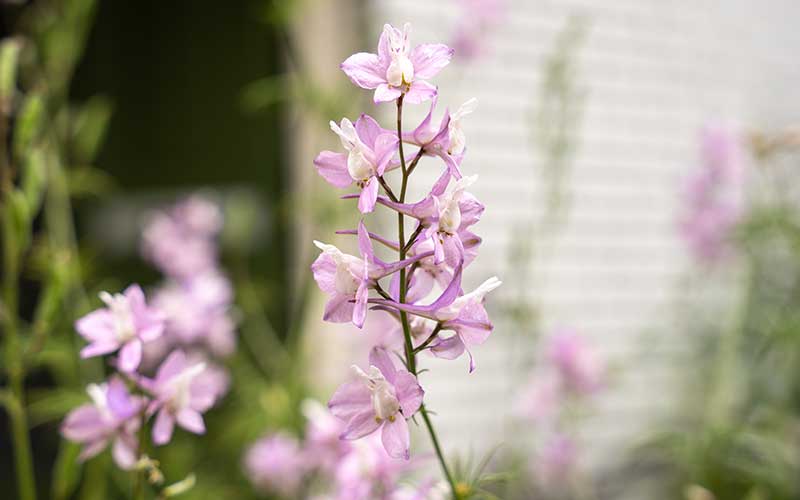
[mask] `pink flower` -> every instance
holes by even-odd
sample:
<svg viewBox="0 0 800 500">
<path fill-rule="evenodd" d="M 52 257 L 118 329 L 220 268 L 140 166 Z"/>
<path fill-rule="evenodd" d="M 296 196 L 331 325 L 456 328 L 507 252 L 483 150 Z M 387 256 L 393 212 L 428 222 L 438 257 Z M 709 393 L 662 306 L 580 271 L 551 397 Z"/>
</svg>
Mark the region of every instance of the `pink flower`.
<svg viewBox="0 0 800 500">
<path fill-rule="evenodd" d="M 455 113 L 451 114 L 446 111 L 438 127 L 432 125 L 432 115 L 438 99 L 433 98 L 427 115 L 416 129 L 410 133 L 403 133 L 403 141 L 420 147 L 424 154 L 440 157 L 446 164 L 451 175 L 458 180 L 462 177 L 460 165 L 466 151 L 466 137 L 462 127 L 462 120 L 465 116 L 475 111 L 477 101 L 474 97 L 461 105 Z"/>
<path fill-rule="evenodd" d="M 484 39 L 487 31 L 499 22 L 505 12 L 504 0 L 460 0 L 462 12 L 456 24 L 455 32 L 451 43 L 461 58 L 472 59 L 483 53 L 485 46 Z"/>
<path fill-rule="evenodd" d="M 327 407 L 314 400 L 305 400 L 302 405 L 302 411 L 307 421 L 305 431 L 305 444 L 304 448 L 307 461 L 311 465 L 326 473 L 333 474 L 343 457 L 351 451 L 351 443 L 343 441 L 339 438 L 344 429 L 344 422 L 332 415 Z"/>
<path fill-rule="evenodd" d="M 605 368 L 603 364 L 592 347 L 580 336 L 572 330 L 563 330 L 558 332 L 549 339 L 547 351 L 549 359 L 557 369 L 566 387 L 581 394 L 591 394 L 602 388 Z"/>
<path fill-rule="evenodd" d="M 405 24 L 402 32 L 386 23 L 379 39 L 377 54 L 369 53 L 358 53 L 351 56 L 341 64 L 341 68 L 354 84 L 365 89 L 374 89 L 374 103 L 393 101 L 403 95 L 405 100 L 411 103 L 419 103 L 429 99 L 436 95 L 436 88 L 425 80 L 432 78 L 449 63 L 453 53 L 452 49 L 442 44 L 421 44 L 410 50 L 409 38 L 410 24 Z"/>
<path fill-rule="evenodd" d="M 212 406 L 219 395 L 219 384 L 209 384 L 208 379 L 203 377 L 207 365 L 202 362 L 191 364 L 182 350 L 174 350 L 158 369 L 154 380 L 143 379 L 142 385 L 155 395 L 155 400 L 148 405 L 147 412 L 148 416 L 157 413 L 153 429 L 153 442 L 158 445 L 166 444 L 171 439 L 175 422 L 188 431 L 197 434 L 203 434 L 205 430 L 202 414 Z"/>
<path fill-rule="evenodd" d="M 355 183 L 361 190 L 358 206 L 362 214 L 373 211 L 379 188 L 379 181 L 375 178 L 383 175 L 395 153 L 398 141 L 396 134 L 381 128 L 375 120 L 363 113 L 354 124 L 345 117 L 338 126 L 334 121 L 330 122 L 331 129 L 340 137 L 343 146 L 347 153 L 337 153 L 330 151 L 322 151 L 313 162 L 322 177 L 335 187 L 344 188 Z"/>
<path fill-rule="evenodd" d="M 164 317 L 158 310 L 148 307 L 142 289 L 137 285 L 131 285 L 121 294 L 112 295 L 107 292 L 101 292 L 100 297 L 107 307 L 96 310 L 77 320 L 75 327 L 79 334 L 91 343 L 82 349 L 80 355 L 84 358 L 108 354 L 119 350 L 118 368 L 122 371 L 130 373 L 136 370 L 141 362 L 143 343 L 152 341 L 160 337 L 164 329 Z"/>
<path fill-rule="evenodd" d="M 433 354 L 444 359 L 456 359 L 466 351 L 470 359 L 469 366 L 470 373 L 475 370 L 474 358 L 469 348 L 484 343 L 494 329 L 483 304 L 486 295 L 501 285 L 501 281 L 495 277 L 490 278 L 470 293 L 460 295 L 461 272 L 462 266 L 459 265 L 451 282 L 437 300 L 428 305 L 404 304 L 383 299 L 374 299 L 370 301 L 381 306 L 400 310 L 436 321 L 444 331 L 452 330 L 454 335 L 447 337 L 440 335 L 438 340 L 431 344 L 430 349 Z"/>
<path fill-rule="evenodd" d="M 246 453 L 244 461 L 244 468 L 249 479 L 257 488 L 266 492 L 273 492 L 288 498 L 296 498 L 299 489 L 306 470 L 303 452 L 296 438 L 280 432 L 262 438 L 255 442 Z"/>
<path fill-rule="evenodd" d="M 576 465 L 578 457 L 578 450 L 574 441 L 568 436 L 564 434 L 555 434 L 548 439 L 540 453 L 539 459 L 536 469 L 537 474 L 542 482 L 550 487 L 556 487 L 566 481 Z"/>
<path fill-rule="evenodd" d="M 114 460 L 120 468 L 131 469 L 136 461 L 137 438 L 136 434 L 140 426 L 139 414 L 144 406 L 143 398 L 130 395 L 122 379 L 114 377 L 108 383 L 88 385 L 87 391 L 93 403 L 81 405 L 70 412 L 66 417 L 61 428 L 62 435 L 67 439 L 85 445 L 79 457 L 82 461 L 91 458 L 105 449 L 109 442 L 113 440 L 112 453 Z"/>
<path fill-rule="evenodd" d="M 166 320 L 164 336 L 169 345 L 185 347 L 192 346 L 202 346 L 217 356 L 228 356 L 235 350 L 236 345 L 235 322 L 230 313 L 230 309 L 233 296 L 232 286 L 227 277 L 215 270 L 209 270 L 189 279 L 178 282 L 168 282 L 153 295 L 153 304 L 163 312 Z"/>
<path fill-rule="evenodd" d="M 332 498 L 339 500 L 361 500 L 390 499 L 397 489 L 399 480 L 402 475 L 417 465 L 417 458 L 406 461 L 390 457 L 376 433 L 353 443 L 351 450 L 340 462 L 335 474 L 336 492 Z"/>
<path fill-rule="evenodd" d="M 354 365 L 353 370 L 358 380 L 346 383 L 338 389 L 329 402 L 329 407 L 335 416 L 347 422 L 341 438 L 348 440 L 360 439 L 382 428 L 381 440 L 386 451 L 393 458 L 409 459 L 410 436 L 407 420 L 419 409 L 422 403 L 424 392 L 413 375 L 404 369 L 397 369 L 386 350 L 374 347 L 369 356 L 370 366 L 367 372 Z"/>
<path fill-rule="evenodd" d="M 393 273 L 410 264 L 429 255 L 423 254 L 391 264 L 384 263 L 375 256 L 366 228 L 361 221 L 358 231 L 359 249 L 363 257 L 356 257 L 342 252 L 334 246 L 315 241 L 315 245 L 323 251 L 311 266 L 315 280 L 322 291 L 330 295 L 326 305 L 323 320 L 334 322 L 352 322 L 360 329 L 363 325 L 366 317 L 369 288 L 378 280 Z"/>
<path fill-rule="evenodd" d="M 178 203 L 168 212 L 155 214 L 144 229 L 142 243 L 142 254 L 168 276 L 178 279 L 190 278 L 196 274 L 215 267 L 218 253 L 215 239 L 222 226 L 222 215 L 215 204 L 199 196 L 192 196 Z"/>
</svg>

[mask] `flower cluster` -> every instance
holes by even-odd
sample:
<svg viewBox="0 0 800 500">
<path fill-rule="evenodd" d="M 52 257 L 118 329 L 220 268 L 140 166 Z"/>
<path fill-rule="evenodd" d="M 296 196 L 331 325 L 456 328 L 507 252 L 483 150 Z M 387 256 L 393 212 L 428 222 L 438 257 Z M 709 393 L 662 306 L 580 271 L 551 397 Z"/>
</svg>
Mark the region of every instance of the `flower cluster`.
<svg viewBox="0 0 800 500">
<path fill-rule="evenodd" d="M 380 498 L 388 500 L 429 499 L 434 496 L 425 496 L 437 486 L 435 482 L 427 482 L 421 488 L 402 483 L 402 479 L 419 465 L 421 460 L 399 461 L 391 458 L 386 452 L 376 435 L 357 442 L 343 441 L 338 438 L 344 431 L 344 423 L 329 412 L 327 408 L 315 401 L 308 400 L 303 403 L 303 412 L 307 420 L 303 441 L 281 431 L 263 436 L 249 448 L 244 457 L 244 468 L 247 476 L 256 488 L 266 493 L 278 494 L 283 498 L 312 498 L 316 500 L 369 500 Z"/>
<path fill-rule="evenodd" d="M 562 483 L 574 470 L 578 457 L 578 446 L 569 427 L 573 422 L 568 421 L 577 414 L 575 410 L 604 387 L 606 380 L 606 365 L 587 341 L 573 330 L 563 328 L 553 333 L 546 341 L 541 365 L 531 374 L 530 381 L 517 396 L 516 413 L 522 420 L 533 424 L 542 442 L 534 465 L 534 475 L 547 487 Z"/>
<path fill-rule="evenodd" d="M 141 287 L 133 284 L 121 293 L 100 292 L 104 306 L 75 321 L 75 329 L 89 343 L 81 351 L 81 358 L 111 355 L 110 363 L 116 371 L 107 382 L 89 385 L 87 389 L 91 402 L 78 407 L 68 414 L 62 425 L 62 434 L 68 439 L 85 445 L 80 457 L 85 460 L 101 452 L 113 441 L 112 454 L 118 467 L 131 469 L 141 457 L 138 434 L 152 418 L 152 441 L 160 446 L 170 441 L 176 424 L 189 432 L 200 434 L 206 432 L 202 414 L 214 405 L 227 389 L 227 374 L 208 360 L 208 353 L 230 353 L 232 339 L 220 341 L 219 336 L 232 336 L 232 323 L 226 314 L 231 296 L 230 286 L 216 266 L 216 247 L 213 237 L 219 230 L 221 219 L 216 206 L 198 198 L 191 198 L 176 206 L 170 215 L 157 215 L 144 234 L 144 253 L 164 271 L 171 281 L 148 302 Z M 209 351 L 196 348 L 199 343 Z"/>
<path fill-rule="evenodd" d="M 475 99 L 468 101 L 453 114 L 446 110 L 439 122 L 433 119 L 439 90 L 428 81 L 449 63 L 454 51 L 443 44 L 421 44 L 411 49 L 408 23 L 401 31 L 387 24 L 380 35 L 377 54 L 357 53 L 340 65 L 350 80 L 361 88 L 373 90 L 375 103 L 393 102 L 397 107 L 396 129 L 385 129 L 373 118 L 363 114 L 353 123 L 346 118 L 330 126 L 341 140 L 344 152 L 322 151 L 313 162 L 322 177 L 337 188 L 356 186 L 360 193 L 344 195 L 344 199 L 358 199 L 358 210 L 367 215 L 379 205 L 398 215 L 398 239 L 384 237 L 369 231 L 363 219 L 356 229 L 338 232 L 357 236 L 358 254 L 345 253 L 333 245 L 314 241 L 321 253 L 312 265 L 313 277 L 327 297 L 323 320 L 363 327 L 369 308 L 389 315 L 395 326 L 389 329 L 394 338 L 372 349 L 367 367 L 352 366 L 353 378 L 337 390 L 328 404 L 332 414 L 345 422 L 340 438 L 353 441 L 380 432 L 381 441 L 389 457 L 408 460 L 410 443 L 408 420 L 419 411 L 433 438 L 434 432 L 423 405 L 424 392 L 417 378 L 417 355 L 424 352 L 449 360 L 468 354 L 470 372 L 475 368 L 471 349 L 485 341 L 494 329 L 483 303 L 487 294 L 501 284 L 494 276 L 467 294 L 461 288 L 463 270 L 474 261 L 481 239 L 471 231 L 485 208 L 468 190 L 478 178 L 461 174 L 466 148 L 462 120 L 475 109 Z M 441 160 L 441 174 L 427 193 L 414 203 L 406 201 L 409 178 L 424 157 Z M 418 103 L 431 100 L 429 112 L 418 126 L 406 132 L 402 127 L 403 103 Z M 375 243 L 398 255 L 397 259 L 388 262 L 379 258 Z M 391 188 L 389 173 L 399 177 L 399 187 Z M 450 481 L 449 473 L 434 439 L 444 473 Z M 404 145 L 416 149 L 407 163 Z M 405 229 L 409 219 L 413 224 L 407 236 Z"/>
<path fill-rule="evenodd" d="M 728 253 L 731 233 L 741 216 L 741 206 L 735 198 L 735 190 L 740 186 L 744 154 L 741 138 L 728 127 L 708 125 L 701 132 L 701 166 L 687 178 L 683 190 L 685 211 L 680 221 L 680 230 L 694 257 L 700 262 L 712 263 Z"/>
</svg>

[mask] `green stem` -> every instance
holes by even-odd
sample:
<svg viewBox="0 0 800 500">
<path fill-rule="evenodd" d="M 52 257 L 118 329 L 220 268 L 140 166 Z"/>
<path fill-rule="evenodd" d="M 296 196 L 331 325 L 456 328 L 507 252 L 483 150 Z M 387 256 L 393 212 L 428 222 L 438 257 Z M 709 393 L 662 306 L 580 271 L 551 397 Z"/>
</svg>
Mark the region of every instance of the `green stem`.
<svg viewBox="0 0 800 500">
<path fill-rule="evenodd" d="M 459 499 L 455 483 L 448 467 L 435 431 L 426 410 L 425 406 L 421 405 L 420 410 L 443 472 L 451 490 L 453 500 Z M 408 169 L 405 161 L 402 138 L 402 116 L 403 94 L 397 100 L 397 131 L 399 142 L 399 156 L 401 164 L 402 180 L 399 198 L 400 203 L 404 203 L 407 190 L 408 179 L 412 169 Z M 417 373 L 416 364 L 416 355 L 413 346 L 407 312 L 400 311 L 400 318 L 404 336 L 404 346 L 407 369 L 416 377 Z M 405 259 L 407 251 L 404 228 L 404 215 L 398 212 L 398 234 L 399 256 L 400 260 Z M 406 269 L 402 268 L 400 272 L 399 303 L 405 303 L 407 292 Z M 419 161 L 419 153 L 413 161 L 413 167 Z"/>
</svg>

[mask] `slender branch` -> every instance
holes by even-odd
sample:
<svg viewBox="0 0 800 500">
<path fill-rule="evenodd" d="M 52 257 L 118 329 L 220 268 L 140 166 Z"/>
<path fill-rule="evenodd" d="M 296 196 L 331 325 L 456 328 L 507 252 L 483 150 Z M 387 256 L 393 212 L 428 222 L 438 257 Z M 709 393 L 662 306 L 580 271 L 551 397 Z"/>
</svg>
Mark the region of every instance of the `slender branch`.
<svg viewBox="0 0 800 500">
<path fill-rule="evenodd" d="M 386 182 L 383 176 L 377 176 L 377 178 L 380 184 L 391 200 L 398 203 L 398 199 L 394 193 L 391 188 Z"/>
<path fill-rule="evenodd" d="M 374 288 L 379 295 L 380 295 L 387 300 L 394 300 L 381 286 L 379 283 L 375 282 Z"/>
<path fill-rule="evenodd" d="M 407 174 L 409 177 L 416 167 L 424 153 L 424 148 L 420 148 L 415 157 L 411 162 L 409 166 L 407 172 Z"/>
<path fill-rule="evenodd" d="M 441 323 L 437 323 L 435 328 L 425 341 L 413 350 L 414 355 L 415 355 L 427 348 L 430 344 L 436 337 L 441 330 Z"/>
<path fill-rule="evenodd" d="M 422 224 L 419 224 L 415 230 L 409 238 L 404 248 L 403 249 L 406 254 L 415 243 L 417 238 L 424 228 Z"/>
<path fill-rule="evenodd" d="M 458 495 L 455 483 L 447 465 L 436 434 L 428 416 L 426 408 L 422 405 L 420 410 L 429 433 L 441 467 L 450 487 L 453 500 L 458 500 Z M 416 378 L 417 374 L 416 363 L 416 353 L 413 347 L 409 320 L 406 312 L 400 310 L 400 318 L 404 336 L 404 342 L 406 365 L 409 370 Z M 402 139 L 398 145 L 402 176 L 402 180 L 399 201 L 404 204 L 409 176 L 421 156 L 421 150 L 413 161 L 411 168 L 407 168 L 404 153 Z M 405 260 L 408 247 L 405 239 L 404 224 L 404 215 L 398 211 L 398 234 L 399 256 L 400 261 Z M 399 302 L 405 304 L 408 285 L 406 278 L 406 267 L 400 269 Z M 398 138 L 402 138 L 402 116 L 403 94 L 397 100 L 397 132 Z M 421 229 L 421 224 L 409 240 L 413 242 Z"/>
</svg>

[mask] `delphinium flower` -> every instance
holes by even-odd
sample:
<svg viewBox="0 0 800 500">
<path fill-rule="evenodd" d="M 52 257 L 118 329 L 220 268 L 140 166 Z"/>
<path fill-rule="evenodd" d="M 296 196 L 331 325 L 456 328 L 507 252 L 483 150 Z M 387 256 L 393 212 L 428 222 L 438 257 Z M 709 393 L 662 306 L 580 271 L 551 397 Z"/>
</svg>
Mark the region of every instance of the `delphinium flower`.
<svg viewBox="0 0 800 500">
<path fill-rule="evenodd" d="M 466 140 L 461 120 L 476 108 L 472 99 L 453 114 L 446 112 L 438 126 L 432 124 L 435 101 L 423 123 L 409 131 L 403 130 L 402 117 L 403 105 L 437 98 L 437 88 L 427 82 L 449 63 L 454 50 L 442 44 L 425 44 L 410 49 L 408 24 L 402 31 L 386 24 L 380 37 L 377 54 L 358 53 L 345 60 L 340 67 L 357 86 L 374 90 L 374 102 L 394 102 L 397 108 L 396 127 L 390 131 L 364 115 L 355 125 L 345 120 L 331 126 L 342 138 L 347 153 L 322 152 L 314 163 L 322 177 L 338 188 L 357 184 L 363 192 L 342 197 L 348 199 L 359 198 L 358 210 L 364 215 L 380 205 L 397 214 L 397 239 L 370 233 L 362 220 L 357 229 L 339 232 L 358 235 L 359 256 L 348 254 L 331 245 L 315 242 L 322 252 L 312 266 L 315 280 L 328 297 L 323 319 L 334 322 L 352 322 L 359 327 L 363 325 L 370 306 L 397 323 L 370 353 L 368 368 L 353 367 L 355 379 L 340 386 L 329 402 L 330 411 L 344 422 L 343 440 L 356 440 L 380 433 L 383 447 L 390 457 L 410 459 L 410 441 L 407 421 L 419 413 L 432 441 L 450 491 L 456 497 L 456 483 L 448 468 L 423 401 L 424 392 L 418 380 L 417 355 L 426 352 L 450 360 L 468 352 L 471 372 L 475 366 L 470 349 L 486 340 L 494 329 L 484 305 L 486 295 L 500 285 L 498 278 L 491 278 L 469 293 L 462 291 L 462 276 L 466 267 L 475 260 L 481 239 L 472 232 L 485 207 L 467 190 L 478 178 L 462 175 Z M 428 192 L 416 202 L 409 202 L 409 178 L 424 157 L 440 161 L 441 174 Z M 396 261 L 387 263 L 379 259 L 371 246 L 374 241 L 398 253 Z M 406 161 L 405 144 L 417 149 L 411 161 Z M 399 185 L 391 186 L 387 172 L 400 176 Z M 395 366 L 392 356 L 402 359 L 402 367 Z"/>
<path fill-rule="evenodd" d="M 148 306 L 142 289 L 137 285 L 131 285 L 121 294 L 100 293 L 100 298 L 107 305 L 83 317 L 76 322 L 75 328 L 90 344 L 81 350 L 81 357 L 85 358 L 103 355 L 119 351 L 118 366 L 122 371 L 131 372 L 137 369 L 141 361 L 143 344 L 158 339 L 164 330 L 164 317 L 159 311 Z"/>
<path fill-rule="evenodd" d="M 292 436 L 284 433 L 276 433 L 259 439 L 251 446 L 246 453 L 244 461 L 245 472 L 250 480 L 260 491 L 276 493 L 286 498 L 297 498 L 304 476 L 307 471 L 305 455 L 298 440 Z"/>
<path fill-rule="evenodd" d="M 61 434 L 69 440 L 83 444 L 84 448 L 79 457 L 82 461 L 88 459 L 103 451 L 112 440 L 112 455 L 116 464 L 123 469 L 130 469 L 136 461 L 137 433 L 140 426 L 139 416 L 144 407 L 144 398 L 130 394 L 124 382 L 119 377 L 112 377 L 108 382 L 100 384 L 90 384 L 86 390 L 93 402 L 78 406 L 68 414 L 61 427 Z"/>
<path fill-rule="evenodd" d="M 725 256 L 730 248 L 731 233 L 741 218 L 741 208 L 735 193 L 741 182 L 743 159 L 743 150 L 741 138 L 734 130 L 729 127 L 718 125 L 708 125 L 703 130 L 700 137 L 701 165 L 687 178 L 683 189 L 684 211 L 679 222 L 680 230 L 688 245 L 691 252 L 698 261 L 710 264 Z"/>
<path fill-rule="evenodd" d="M 560 328 L 545 339 L 540 362 L 530 375 L 529 380 L 518 393 L 514 411 L 520 420 L 536 430 L 536 437 L 539 444 L 530 465 L 534 476 L 543 488 L 563 487 L 578 465 L 579 457 L 579 444 L 575 435 L 575 416 L 579 414 L 575 409 L 584 407 L 606 386 L 607 372 L 605 364 L 591 344 L 573 329 Z"/>
<path fill-rule="evenodd" d="M 456 0 L 460 8 L 460 14 L 456 23 L 451 44 L 462 58 L 473 59 L 486 52 L 485 41 L 487 32 L 499 23 L 505 14 L 505 0 Z"/>
<path fill-rule="evenodd" d="M 351 56 L 341 64 L 341 68 L 355 85 L 365 89 L 375 90 L 373 99 L 377 103 L 394 101 L 402 96 L 410 103 L 419 103 L 429 99 L 436 95 L 436 87 L 426 81 L 434 76 L 449 63 L 453 53 L 452 49 L 443 44 L 422 44 L 411 49 L 409 40 L 410 24 L 406 23 L 402 31 L 388 24 L 385 25 L 379 39 L 377 53 L 358 53 Z"/>
<path fill-rule="evenodd" d="M 153 293 L 153 304 L 164 313 L 165 321 L 164 335 L 156 342 L 151 343 L 145 351 L 145 360 L 148 368 L 155 368 L 175 349 L 181 349 L 194 361 L 203 361 L 207 367 L 202 377 L 214 377 L 216 387 L 227 388 L 226 373 L 217 361 L 232 354 L 236 347 L 236 322 L 233 316 L 233 287 L 219 263 L 218 238 L 223 226 L 223 215 L 217 204 L 202 195 L 192 195 L 179 201 L 166 210 L 157 212 L 150 216 L 143 230 L 142 255 L 162 272 L 166 279 Z"/>
</svg>

